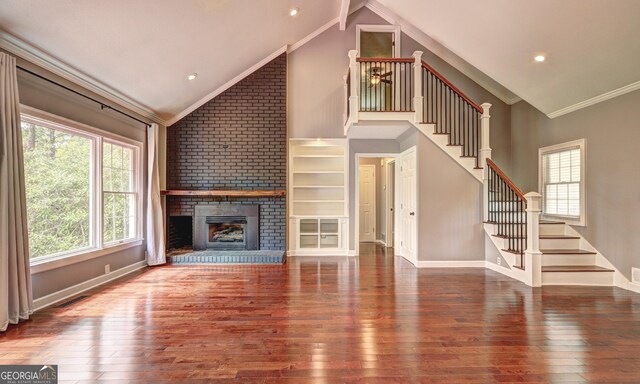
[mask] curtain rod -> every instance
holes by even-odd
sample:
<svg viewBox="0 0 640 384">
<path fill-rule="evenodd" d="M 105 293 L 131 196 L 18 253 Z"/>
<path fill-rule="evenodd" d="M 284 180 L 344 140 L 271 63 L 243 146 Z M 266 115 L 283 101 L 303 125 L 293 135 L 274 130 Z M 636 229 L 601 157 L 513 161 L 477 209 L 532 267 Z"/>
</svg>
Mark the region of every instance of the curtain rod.
<svg viewBox="0 0 640 384">
<path fill-rule="evenodd" d="M 136 121 L 143 124 L 148 127 L 150 127 L 150 124 L 131 115 L 102 102 L 96 99 L 79 92 L 73 89 L 41 75 L 32 71 L 17 65 L 16 67 L 20 70 L 64 89 L 75 94 L 90 100 L 100 105 L 102 110 L 107 109 L 114 111 L 118 113 Z"/>
</svg>

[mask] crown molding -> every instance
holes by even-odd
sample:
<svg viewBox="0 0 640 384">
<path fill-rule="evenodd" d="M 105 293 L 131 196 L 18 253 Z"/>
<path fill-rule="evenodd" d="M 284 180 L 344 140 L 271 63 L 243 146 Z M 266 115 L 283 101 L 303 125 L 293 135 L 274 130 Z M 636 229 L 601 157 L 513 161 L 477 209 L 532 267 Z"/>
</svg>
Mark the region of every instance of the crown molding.
<svg viewBox="0 0 640 384">
<path fill-rule="evenodd" d="M 88 90 L 141 116 L 159 124 L 166 125 L 166 121 L 149 108 L 115 90 L 62 61 L 26 42 L 4 31 L 0 31 L 0 48 L 1 48 L 29 62 Z"/>
<path fill-rule="evenodd" d="M 635 82 L 614 90 L 596 96 L 575 104 L 555 111 L 546 115 L 551 119 L 585 108 L 602 102 L 611 99 L 640 89 L 640 81 Z"/>
<path fill-rule="evenodd" d="M 429 36 L 421 30 L 396 14 L 375 0 L 367 0 L 365 6 L 389 23 L 399 25 L 403 32 L 423 46 L 428 49 L 449 64 L 507 104 L 511 105 L 521 100 L 518 96 L 496 81 L 460 57 L 440 43 Z"/>
<path fill-rule="evenodd" d="M 200 99 L 184 110 L 167 121 L 167 126 L 171 126 L 215 97 L 219 95 L 251 74 L 263 66 L 287 51 L 287 46 L 285 45 L 258 62 L 233 78 L 224 84 Z"/>
</svg>

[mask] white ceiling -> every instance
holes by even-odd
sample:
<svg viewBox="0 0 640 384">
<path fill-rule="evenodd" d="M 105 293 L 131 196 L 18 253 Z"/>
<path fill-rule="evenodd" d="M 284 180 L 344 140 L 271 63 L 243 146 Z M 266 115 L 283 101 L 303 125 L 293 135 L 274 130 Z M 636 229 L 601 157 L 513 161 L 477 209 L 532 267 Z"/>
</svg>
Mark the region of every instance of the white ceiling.
<svg viewBox="0 0 640 384">
<path fill-rule="evenodd" d="M 339 16 L 341 0 L 52 0 L 0 0 L 0 28 L 144 106 L 166 121 L 171 120 L 286 44 L 295 43 Z M 372 0 L 374 12 L 381 5 L 540 110 L 551 115 L 594 97 L 622 88 L 640 89 L 640 0 L 618 0 L 611 2 L 600 0 L 491 0 L 480 2 L 473 0 Z M 545 53 L 549 57 L 545 63 L 534 63 L 532 59 L 535 53 Z M 293 18 L 287 14 L 292 7 L 300 7 L 301 13 Z M 194 71 L 200 76 L 194 81 L 188 82 L 185 77 Z"/>
<path fill-rule="evenodd" d="M 611 91 L 636 83 L 634 89 L 640 89 L 640 0 L 490 0 L 486 1 L 468 0 L 445 1 L 439 0 L 379 0 L 377 1 L 516 94 L 548 115 Z M 536 53 L 544 53 L 549 56 L 545 63 L 534 63 L 533 58 Z"/>
<path fill-rule="evenodd" d="M 295 43 L 338 16 L 341 0 L 67 0 L 66 0 L 0 0 L 0 28 L 51 55 L 152 110 L 163 119 L 168 120 L 285 45 Z M 295 5 L 301 12 L 295 17 L 289 16 L 289 12 Z M 193 72 L 199 73 L 196 80 L 187 82 L 186 77 Z"/>
</svg>

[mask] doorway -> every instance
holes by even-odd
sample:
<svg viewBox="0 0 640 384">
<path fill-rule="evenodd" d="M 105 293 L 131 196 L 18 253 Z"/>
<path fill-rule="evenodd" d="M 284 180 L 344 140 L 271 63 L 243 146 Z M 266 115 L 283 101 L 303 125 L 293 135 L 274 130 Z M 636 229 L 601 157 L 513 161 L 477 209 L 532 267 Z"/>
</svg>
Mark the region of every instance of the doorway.
<svg viewBox="0 0 640 384">
<path fill-rule="evenodd" d="M 394 157 L 362 157 L 358 156 L 356 201 L 357 229 L 358 243 L 377 243 L 384 247 L 393 247 L 395 232 L 395 204 L 396 199 L 395 188 L 396 180 L 395 173 L 396 162 Z"/>
</svg>

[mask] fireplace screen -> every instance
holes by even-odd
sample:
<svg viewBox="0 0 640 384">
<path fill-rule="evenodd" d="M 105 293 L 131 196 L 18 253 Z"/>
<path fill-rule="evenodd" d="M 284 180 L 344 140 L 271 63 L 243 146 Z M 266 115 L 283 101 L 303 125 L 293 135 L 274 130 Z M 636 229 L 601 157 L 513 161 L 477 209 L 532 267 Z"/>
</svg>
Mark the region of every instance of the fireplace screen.
<svg viewBox="0 0 640 384">
<path fill-rule="evenodd" d="M 206 223 L 208 226 L 207 244 L 208 248 L 227 249 L 245 249 L 246 235 L 245 227 L 247 223 L 247 218 L 244 216 L 206 216 Z"/>
<path fill-rule="evenodd" d="M 228 243 L 244 243 L 245 236 L 244 233 L 244 224 L 236 223 L 217 223 L 213 224 L 209 224 L 209 243 L 221 243 L 223 244 Z"/>
</svg>

